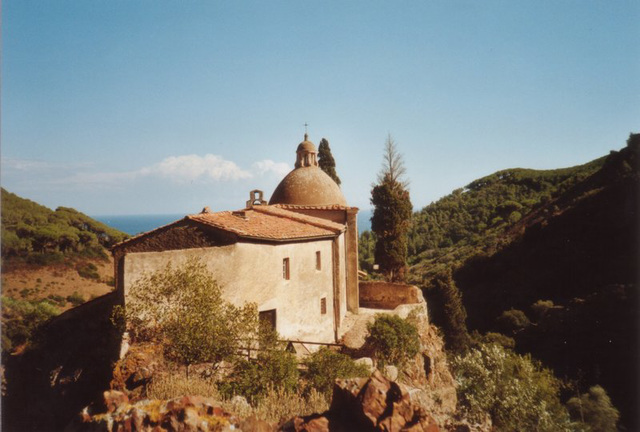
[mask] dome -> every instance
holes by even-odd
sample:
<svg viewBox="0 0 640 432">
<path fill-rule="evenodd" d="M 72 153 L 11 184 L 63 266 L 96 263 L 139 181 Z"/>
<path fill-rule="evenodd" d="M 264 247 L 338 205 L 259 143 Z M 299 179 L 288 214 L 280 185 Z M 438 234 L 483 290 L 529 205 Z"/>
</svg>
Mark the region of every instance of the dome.
<svg viewBox="0 0 640 432">
<path fill-rule="evenodd" d="M 346 201 L 339 187 L 334 180 L 317 166 L 310 166 L 297 168 L 292 171 L 282 180 L 273 193 L 269 205 L 278 204 L 302 205 L 311 206 L 321 206 L 336 205 L 347 206 Z"/>
<path fill-rule="evenodd" d="M 295 169 L 288 174 L 280 183 L 275 190 L 269 202 L 270 205 L 275 204 L 303 205 L 308 206 L 321 206 L 336 205 L 347 206 L 346 201 L 339 187 L 332 178 L 319 168 L 317 161 L 317 152 L 314 144 L 309 139 L 306 133 L 303 140 L 297 147 Z"/>
</svg>

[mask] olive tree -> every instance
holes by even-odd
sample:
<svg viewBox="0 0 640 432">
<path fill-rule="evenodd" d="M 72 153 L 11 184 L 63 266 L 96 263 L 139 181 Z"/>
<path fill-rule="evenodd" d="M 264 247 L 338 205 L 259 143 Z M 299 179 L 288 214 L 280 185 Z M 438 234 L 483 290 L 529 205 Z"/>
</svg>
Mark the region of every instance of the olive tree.
<svg viewBox="0 0 640 432">
<path fill-rule="evenodd" d="M 153 340 L 162 344 L 168 357 L 186 366 L 187 376 L 190 364 L 209 362 L 216 364 L 232 355 L 250 339 L 255 338 L 258 327 L 258 317 L 256 304 L 247 304 L 242 307 L 235 306 L 223 299 L 222 290 L 203 263 L 196 260 L 190 260 L 186 264 L 175 267 L 170 263 L 160 270 L 144 275 L 131 286 L 126 301 L 126 314 L 129 328 L 135 338 L 146 340 Z"/>
</svg>

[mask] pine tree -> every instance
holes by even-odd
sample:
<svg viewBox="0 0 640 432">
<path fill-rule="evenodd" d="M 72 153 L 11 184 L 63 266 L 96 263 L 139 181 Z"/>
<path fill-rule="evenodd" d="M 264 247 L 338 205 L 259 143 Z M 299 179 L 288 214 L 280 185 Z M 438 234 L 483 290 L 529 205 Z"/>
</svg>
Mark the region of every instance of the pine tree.
<svg viewBox="0 0 640 432">
<path fill-rule="evenodd" d="M 412 214 L 412 206 L 407 188 L 407 183 L 403 178 L 405 171 L 401 155 L 397 151 L 393 139 L 389 136 L 385 145 L 385 152 L 383 158 L 383 167 L 378 177 L 378 184 L 373 185 L 371 202 L 375 208 L 371 219 L 372 225 L 372 230 L 376 235 L 375 259 L 381 270 L 390 281 L 403 281 L 405 277 L 406 262 L 408 253 L 408 233 L 410 226 Z"/>
<path fill-rule="evenodd" d="M 433 280 L 433 284 L 442 306 L 442 328 L 447 346 L 451 350 L 455 352 L 462 352 L 466 350 L 470 343 L 470 339 L 466 324 L 467 313 L 462 302 L 462 296 L 453 279 L 451 269 L 450 268 L 437 274 Z"/>
<path fill-rule="evenodd" d="M 318 163 L 321 169 L 327 174 L 339 185 L 342 183 L 336 172 L 335 167 L 336 166 L 334 158 L 332 155 L 329 143 L 325 138 L 322 138 L 319 145 L 318 152 Z"/>
</svg>

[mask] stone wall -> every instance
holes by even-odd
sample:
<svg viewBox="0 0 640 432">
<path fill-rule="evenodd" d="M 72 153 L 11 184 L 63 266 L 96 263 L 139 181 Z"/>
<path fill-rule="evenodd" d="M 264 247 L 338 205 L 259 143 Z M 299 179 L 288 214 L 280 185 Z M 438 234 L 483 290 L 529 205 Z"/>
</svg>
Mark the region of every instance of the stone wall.
<svg viewBox="0 0 640 432">
<path fill-rule="evenodd" d="M 392 283 L 380 281 L 359 281 L 359 303 L 360 307 L 392 310 L 403 304 L 414 304 L 423 302 L 424 298 L 420 289 L 414 286 L 398 283 Z"/>
</svg>

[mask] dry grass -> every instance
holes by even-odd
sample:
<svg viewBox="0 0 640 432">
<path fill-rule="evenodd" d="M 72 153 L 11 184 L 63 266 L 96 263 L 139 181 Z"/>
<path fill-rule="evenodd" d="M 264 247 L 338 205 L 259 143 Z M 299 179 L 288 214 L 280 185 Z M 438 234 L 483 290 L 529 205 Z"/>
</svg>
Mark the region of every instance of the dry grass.
<svg viewBox="0 0 640 432">
<path fill-rule="evenodd" d="M 175 374 L 169 374 L 154 377 L 153 381 L 149 385 L 147 389 L 147 397 L 151 399 L 156 399 L 167 400 L 177 398 L 186 395 L 197 395 L 218 400 L 222 400 L 215 384 L 212 380 L 206 379 L 196 376 L 192 376 L 187 379 L 185 375 Z"/>
<path fill-rule="evenodd" d="M 163 375 L 155 378 L 147 390 L 147 398 L 152 399 L 168 400 L 187 395 L 197 395 L 214 399 L 220 402 L 220 406 L 225 410 L 241 418 L 246 418 L 253 415 L 272 424 L 278 424 L 297 415 L 300 416 L 327 411 L 329 406 L 328 402 L 322 394 L 312 389 L 307 397 L 298 392 L 292 393 L 279 388 L 271 388 L 256 406 L 251 406 L 242 398 L 223 399 L 218 392 L 213 380 L 196 376 L 192 376 L 187 380 L 185 375 Z"/>
</svg>

